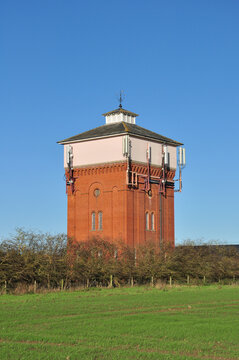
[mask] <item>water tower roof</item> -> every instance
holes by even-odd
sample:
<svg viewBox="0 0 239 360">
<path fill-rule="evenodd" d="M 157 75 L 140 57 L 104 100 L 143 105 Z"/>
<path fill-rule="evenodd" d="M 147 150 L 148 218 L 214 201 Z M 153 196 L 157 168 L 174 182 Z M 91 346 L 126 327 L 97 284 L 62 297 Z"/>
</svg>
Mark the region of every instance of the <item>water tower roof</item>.
<svg viewBox="0 0 239 360">
<path fill-rule="evenodd" d="M 63 140 L 58 142 L 58 143 L 62 144 L 87 140 L 98 138 L 102 138 L 106 137 L 115 136 L 123 134 L 128 134 L 133 136 L 142 138 L 156 141 L 162 143 L 174 146 L 179 146 L 183 144 L 167 137 L 163 136 L 159 134 L 146 129 L 135 124 L 127 123 L 123 121 L 118 123 L 106 124 L 101 126 L 74 136 Z"/>
</svg>

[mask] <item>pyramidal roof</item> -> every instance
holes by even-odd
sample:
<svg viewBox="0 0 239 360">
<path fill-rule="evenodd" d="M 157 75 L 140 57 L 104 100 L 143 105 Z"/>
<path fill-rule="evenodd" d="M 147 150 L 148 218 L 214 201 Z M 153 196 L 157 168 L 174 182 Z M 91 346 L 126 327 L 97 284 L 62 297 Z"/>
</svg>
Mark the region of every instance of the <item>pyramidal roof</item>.
<svg viewBox="0 0 239 360">
<path fill-rule="evenodd" d="M 132 123 L 124 122 L 126 121 L 120 121 L 122 122 L 117 122 L 103 125 L 85 132 L 79 134 L 65 139 L 57 142 L 60 144 L 64 144 L 74 142 L 76 142 L 93 139 L 100 138 L 115 136 L 123 134 L 128 134 L 133 136 L 155 141 L 166 144 L 176 146 L 184 145 L 183 144 L 174 140 L 161 135 L 151 131 Z M 137 116 L 137 114 L 131 113 L 131 116 Z M 123 109 L 122 109 L 119 111 L 128 111 Z M 104 116 L 108 114 L 111 115 L 110 113 L 103 114 Z"/>
<path fill-rule="evenodd" d="M 122 114 L 131 116 L 136 117 L 140 115 L 137 114 L 132 112 L 122 108 L 123 107 L 119 107 L 119 108 L 109 112 L 103 114 L 101 115 L 106 116 L 118 114 L 122 113 Z"/>
</svg>

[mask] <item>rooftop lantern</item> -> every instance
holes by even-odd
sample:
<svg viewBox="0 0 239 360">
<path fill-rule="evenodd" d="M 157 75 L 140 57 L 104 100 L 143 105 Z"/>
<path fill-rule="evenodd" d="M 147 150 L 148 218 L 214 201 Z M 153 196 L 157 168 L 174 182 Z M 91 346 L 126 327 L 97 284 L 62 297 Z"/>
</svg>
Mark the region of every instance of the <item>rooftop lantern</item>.
<svg viewBox="0 0 239 360">
<path fill-rule="evenodd" d="M 136 117 L 139 115 L 137 114 L 124 109 L 121 107 L 120 107 L 117 109 L 103 114 L 104 117 L 105 115 L 105 123 L 108 124 L 116 123 L 121 122 L 123 121 L 127 123 L 136 124 Z"/>
</svg>

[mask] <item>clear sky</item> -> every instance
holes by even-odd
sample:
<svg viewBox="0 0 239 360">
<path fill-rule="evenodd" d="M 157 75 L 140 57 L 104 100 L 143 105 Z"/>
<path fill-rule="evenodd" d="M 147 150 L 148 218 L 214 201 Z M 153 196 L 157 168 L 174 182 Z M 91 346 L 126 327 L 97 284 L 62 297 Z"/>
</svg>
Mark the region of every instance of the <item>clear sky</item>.
<svg viewBox="0 0 239 360">
<path fill-rule="evenodd" d="M 56 141 L 104 124 L 104 119 L 100 114 L 118 108 L 117 95 L 122 88 L 126 95 L 123 107 L 139 114 L 137 124 L 184 143 L 186 148 L 187 165 L 183 172 L 183 192 L 175 195 L 175 230 L 176 244 L 186 239 L 210 241 L 215 240 L 225 243 L 239 243 L 239 197 L 238 193 L 239 165 L 238 157 L 239 113 L 239 0 L 118 0 L 44 0 L 38 1 L 12 0 L 0 2 L 0 122 L 1 144 L 0 209 L 0 240 L 14 232 L 15 227 L 54 233 L 66 232 L 66 218 L 67 214 L 63 162 L 63 149 Z"/>
</svg>

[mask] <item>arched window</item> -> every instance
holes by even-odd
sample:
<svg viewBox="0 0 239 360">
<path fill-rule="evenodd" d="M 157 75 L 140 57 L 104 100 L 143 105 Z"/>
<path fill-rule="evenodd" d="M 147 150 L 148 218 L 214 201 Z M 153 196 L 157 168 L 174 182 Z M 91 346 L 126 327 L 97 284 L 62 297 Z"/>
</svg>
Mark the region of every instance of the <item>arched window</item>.
<svg viewBox="0 0 239 360">
<path fill-rule="evenodd" d="M 155 218 L 154 220 L 154 214 L 152 211 L 151 216 L 151 230 L 154 231 L 155 229 L 155 220 L 154 222 Z"/>
<path fill-rule="evenodd" d="M 91 230 L 95 230 L 95 212 L 92 212 L 91 219 Z"/>
<path fill-rule="evenodd" d="M 146 230 L 149 230 L 149 214 L 150 213 L 146 212 Z"/>
<path fill-rule="evenodd" d="M 102 230 L 103 228 L 103 215 L 102 211 L 99 211 L 98 214 L 98 230 Z"/>
</svg>

